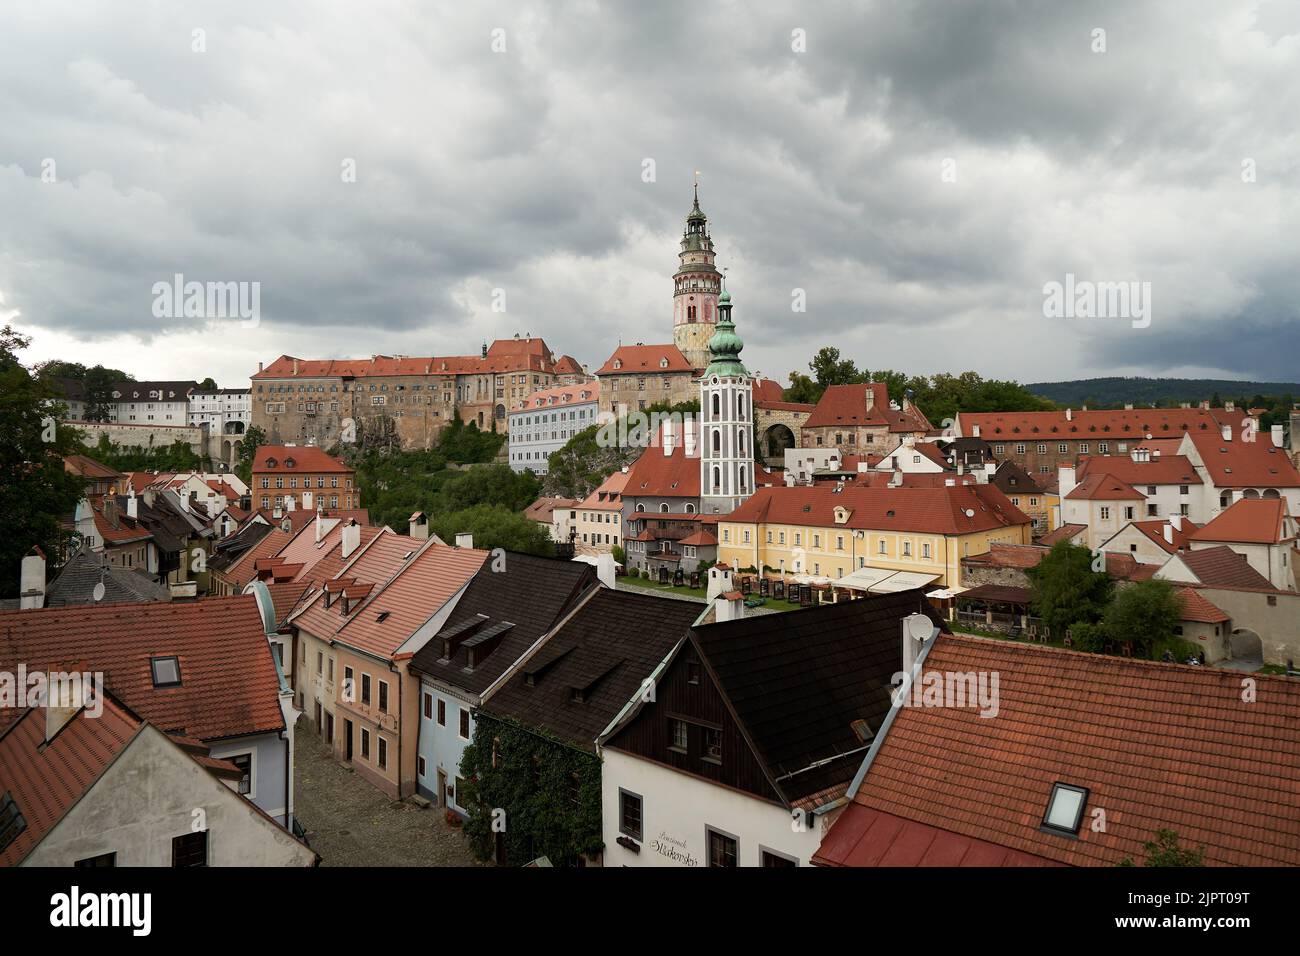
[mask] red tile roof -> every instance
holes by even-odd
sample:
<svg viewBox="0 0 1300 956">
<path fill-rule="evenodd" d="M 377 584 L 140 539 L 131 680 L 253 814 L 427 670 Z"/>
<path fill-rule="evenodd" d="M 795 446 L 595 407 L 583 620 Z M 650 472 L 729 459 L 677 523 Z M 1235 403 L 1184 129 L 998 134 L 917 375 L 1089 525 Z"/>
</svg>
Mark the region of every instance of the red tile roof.
<svg viewBox="0 0 1300 956">
<path fill-rule="evenodd" d="M 1225 545 L 1181 552 L 1177 556 L 1195 576 L 1200 584 L 1209 586 L 1269 590 L 1274 590 L 1272 584 L 1249 564 L 1246 557 Z"/>
<path fill-rule="evenodd" d="M 987 566 L 1026 569 L 1036 567 L 1050 549 L 1040 545 L 1016 545 L 993 541 L 990 546 L 990 550 L 981 554 L 972 555 L 962 558 L 963 563 L 976 564 Z"/>
<path fill-rule="evenodd" d="M 511 413 L 524 413 L 538 409 L 561 408 L 579 404 L 598 402 L 600 395 L 600 386 L 598 382 L 583 382 L 577 384 L 557 386 L 532 392 L 527 398 L 521 400 L 511 409 Z"/>
<path fill-rule="evenodd" d="M 921 823 L 851 802 L 824 838 L 812 862 L 824 866 L 857 867 L 967 867 L 1060 866 L 1051 860 Z"/>
<path fill-rule="evenodd" d="M 257 448 L 252 465 L 252 473 L 257 474 L 265 473 L 275 475 L 332 473 L 353 474 L 354 470 L 317 447 L 305 445 L 298 446 L 264 445 Z"/>
<path fill-rule="evenodd" d="M 677 541 L 677 544 L 687 546 L 700 546 L 705 547 L 716 546 L 718 542 L 717 538 L 711 533 L 705 530 L 700 529 L 688 536 Z"/>
<path fill-rule="evenodd" d="M 900 707 L 855 796 L 858 806 L 1064 864 L 1112 866 L 1129 857 L 1140 864 L 1158 829 L 1173 829 L 1184 847 L 1204 847 L 1206 865 L 1300 865 L 1300 738 L 1294 731 L 1300 711 L 1300 681 L 1253 673 L 1259 693 L 1243 704 L 1241 672 L 1143 661 L 945 634 L 937 638 L 923 665 L 922 686 L 931 674 L 997 673 L 999 680 L 997 717 L 982 718 L 977 707 Z M 1039 830 L 1056 781 L 1089 789 L 1077 840 Z M 1105 829 L 1093 828 L 1097 808 L 1105 812 Z M 836 822 L 824 845 L 834 846 Z"/>
<path fill-rule="evenodd" d="M 334 635 L 336 642 L 382 657 L 391 658 L 398 648 L 465 586 L 487 559 L 489 552 L 478 549 L 445 546 L 431 540 L 413 559 L 405 563 L 393 578 L 376 590 L 348 619 Z"/>
<path fill-rule="evenodd" d="M 1224 409 L 1158 409 L 1144 408 L 1124 410 L 1074 410 L 1068 420 L 1066 411 L 993 412 L 989 413 L 958 412 L 958 422 L 962 436 L 974 436 L 974 426 L 979 426 L 979 437 L 988 441 L 1048 438 L 1080 440 L 1113 438 L 1178 437 L 1185 431 L 1218 434 L 1222 423 L 1238 429 L 1246 413 L 1239 410 L 1229 412 Z"/>
<path fill-rule="evenodd" d="M 783 402 L 784 391 L 779 383 L 771 379 L 759 378 L 752 383 L 752 393 L 755 404 L 764 403 L 779 403 Z M 809 405 L 807 409 L 811 410 L 815 406 Z"/>
<path fill-rule="evenodd" d="M 1273 544 L 1294 539 L 1295 535 L 1288 527 L 1287 516 L 1287 502 L 1282 499 L 1261 499 L 1239 499 L 1191 536 L 1193 540 L 1199 541 Z"/>
<path fill-rule="evenodd" d="M 166 732 L 176 731 L 205 740 L 282 730 L 284 725 L 279 705 L 279 680 L 256 601 L 251 594 L 184 602 L 70 606 L 0 613 L 0 669 L 14 673 L 20 660 L 30 670 L 63 669 L 70 661 L 84 661 L 90 671 L 102 671 L 107 689 L 144 719 Z M 154 687 L 150 658 L 178 656 L 182 683 L 174 687 Z M 15 712 L 0 710 L 1 727 Z"/>
<path fill-rule="evenodd" d="M 849 483 L 840 491 L 829 485 L 761 488 L 725 519 L 732 522 L 769 523 L 852 529 L 891 530 L 954 535 L 990 530 L 1030 523 L 1030 519 L 1012 504 L 1001 491 L 992 485 L 967 484 L 896 488 L 864 486 Z M 835 521 L 835 507 L 848 509 L 847 520 L 841 524 Z"/>
<path fill-rule="evenodd" d="M 1189 459 L 1183 455 L 1162 455 L 1147 461 L 1135 461 L 1129 456 L 1083 456 L 1079 458 L 1076 473 L 1078 479 L 1095 474 L 1108 474 L 1117 479 L 1135 486 L 1176 484 L 1181 485 L 1201 485 L 1202 481 Z"/>
<path fill-rule="evenodd" d="M 1092 500 L 1103 501 L 1126 500 L 1146 500 L 1146 496 L 1127 483 L 1106 473 L 1091 473 L 1064 497 L 1071 500 Z"/>
<path fill-rule="evenodd" d="M 0 793 L 8 792 L 27 823 L 26 829 L 0 853 L 0 866 L 16 866 L 31 852 L 74 804 L 83 796 L 138 733 L 143 724 L 106 694 L 102 714 L 92 719 L 83 709 L 46 745 L 46 710 L 38 707 L 18 711 L 9 728 L 0 737 Z"/>
<path fill-rule="evenodd" d="M 1193 533 L 1200 527 L 1186 518 L 1182 518 L 1180 528 L 1173 528 L 1170 522 L 1158 519 L 1131 522 L 1128 524 L 1169 554 L 1188 547 Z M 1172 543 L 1165 540 L 1164 530 L 1167 525 L 1171 528 Z"/>
<path fill-rule="evenodd" d="M 551 352 L 540 338 L 528 340 L 496 340 L 488 350 L 487 356 L 419 357 L 397 356 L 374 356 L 369 359 L 309 360 L 282 355 L 251 378 L 255 379 L 316 378 L 360 378 L 369 376 L 434 375 L 476 374 L 515 371 L 526 369 L 549 373 L 557 371 L 557 364 L 551 362 Z"/>
<path fill-rule="evenodd" d="M 1087 530 L 1087 524 L 1066 523 L 1036 539 L 1038 543 L 1049 547 L 1059 541 L 1070 541 Z"/>
<path fill-rule="evenodd" d="M 870 426 L 886 426 L 890 432 L 929 432 L 932 427 L 920 410 L 911 405 L 906 411 L 896 411 L 890 407 L 887 387 L 881 383 L 830 386 L 826 390 L 803 427 Z M 868 392 L 873 398 L 872 408 L 867 407 Z"/>
<path fill-rule="evenodd" d="M 1267 436 L 1257 436 L 1255 441 L 1242 441 L 1240 429 L 1234 431 L 1232 440 L 1225 441 L 1216 429 L 1211 431 L 1190 433 L 1189 437 L 1216 487 L 1237 488 L 1281 488 L 1300 487 L 1300 474 L 1283 449 L 1275 447 Z"/>
<path fill-rule="evenodd" d="M 688 457 L 680 440 L 675 445 L 670 455 L 664 456 L 662 445 L 648 446 L 630 467 L 622 493 L 624 498 L 649 496 L 698 498 L 700 494 L 700 461 L 698 457 Z"/>
<path fill-rule="evenodd" d="M 92 511 L 96 531 L 107 545 L 120 545 L 151 540 L 153 536 L 141 522 L 128 516 L 124 508 L 117 503 L 113 494 L 88 498 Z M 106 500 L 113 500 L 113 519 L 108 518 L 104 512 L 104 504 Z"/>
<path fill-rule="evenodd" d="M 223 579 L 241 587 L 256 578 L 256 566 L 258 561 L 277 555 L 293 538 L 292 534 L 284 531 L 277 526 L 250 548 L 228 568 L 219 573 Z"/>
<path fill-rule="evenodd" d="M 1177 593 L 1183 605 L 1182 620 L 1201 623 L 1214 624 L 1224 623 L 1230 621 L 1230 617 L 1202 595 L 1195 588 L 1185 588 L 1178 589 Z"/>
<path fill-rule="evenodd" d="M 693 367 L 677 347 L 671 343 L 664 345 L 635 345 L 618 347 L 606 362 L 596 373 L 597 375 L 618 374 L 646 374 L 694 371 Z"/>
<path fill-rule="evenodd" d="M 73 454 L 64 457 L 65 470 L 70 473 L 78 475 L 91 481 L 98 480 L 105 480 L 114 481 L 123 477 L 121 473 L 89 457 L 78 454 Z"/>
<path fill-rule="evenodd" d="M 340 586 L 350 602 L 366 596 L 376 587 L 390 580 L 425 542 L 395 533 L 386 528 L 379 530 L 369 542 L 365 543 L 344 562 L 338 572 L 323 581 L 328 585 Z M 359 604 L 352 604 L 348 614 L 344 615 L 344 602 L 336 600 L 326 608 L 322 590 L 317 590 L 313 596 L 306 598 L 292 619 L 298 627 L 323 640 L 330 640 L 358 610 Z M 322 575 L 332 569 L 325 558 L 316 567 L 316 580 L 322 580 Z"/>
</svg>

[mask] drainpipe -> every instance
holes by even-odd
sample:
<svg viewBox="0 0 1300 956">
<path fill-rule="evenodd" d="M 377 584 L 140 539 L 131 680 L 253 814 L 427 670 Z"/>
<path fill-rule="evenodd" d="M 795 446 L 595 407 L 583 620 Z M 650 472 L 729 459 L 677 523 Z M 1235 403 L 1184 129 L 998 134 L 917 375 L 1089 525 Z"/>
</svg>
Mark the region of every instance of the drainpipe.
<svg viewBox="0 0 1300 956">
<path fill-rule="evenodd" d="M 401 730 L 404 718 L 404 682 L 401 673 L 390 659 L 389 664 L 389 670 L 397 676 L 398 698 L 397 721 L 398 754 L 397 771 L 397 788 L 398 800 L 402 799 L 404 764 L 403 760 L 404 744 L 404 736 Z"/>
</svg>

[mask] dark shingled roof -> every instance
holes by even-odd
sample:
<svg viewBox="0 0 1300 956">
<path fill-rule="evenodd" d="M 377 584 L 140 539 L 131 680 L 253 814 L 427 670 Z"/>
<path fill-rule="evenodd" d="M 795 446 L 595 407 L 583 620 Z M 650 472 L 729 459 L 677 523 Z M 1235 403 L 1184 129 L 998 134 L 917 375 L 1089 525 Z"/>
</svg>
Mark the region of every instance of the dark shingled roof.
<svg viewBox="0 0 1300 956">
<path fill-rule="evenodd" d="M 919 588 L 788 613 L 757 616 L 695 628 L 692 637 L 764 765 L 789 804 L 831 786 L 847 784 L 863 761 L 865 745 L 852 727 L 854 720 L 865 720 L 872 733 L 878 732 L 891 706 L 890 686 L 894 674 L 902 670 L 902 619 L 915 612 L 925 613 L 942 629 L 942 621 Z"/>
<path fill-rule="evenodd" d="M 591 752 L 596 738 L 630 701 L 643 682 L 685 636 L 705 606 L 700 603 L 601 588 L 592 593 L 567 622 L 499 688 L 484 703 L 481 710 L 489 716 L 509 716 L 529 727 L 541 730 Z M 576 701 L 574 691 L 582 690 L 582 699 Z"/>
<path fill-rule="evenodd" d="M 154 581 L 141 571 L 111 566 L 102 553 L 91 552 L 83 548 L 71 557 L 47 589 L 45 603 L 47 607 L 71 605 L 171 601 L 169 588 Z M 95 587 L 102 579 L 105 589 L 104 598 L 96 603 L 93 594 Z"/>
</svg>

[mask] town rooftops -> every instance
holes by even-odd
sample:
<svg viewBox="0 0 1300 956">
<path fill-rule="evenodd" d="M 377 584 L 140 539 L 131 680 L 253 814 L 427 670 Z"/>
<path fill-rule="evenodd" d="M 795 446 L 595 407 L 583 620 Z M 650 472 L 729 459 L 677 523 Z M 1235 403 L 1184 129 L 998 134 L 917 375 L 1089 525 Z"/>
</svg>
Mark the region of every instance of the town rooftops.
<svg viewBox="0 0 1300 956">
<path fill-rule="evenodd" d="M 1287 501 L 1280 498 L 1260 498 L 1256 499 L 1240 499 L 1191 535 L 1192 540 L 1199 541 L 1248 543 L 1255 544 L 1274 544 L 1295 539 L 1294 525 L 1288 521 Z"/>
<path fill-rule="evenodd" d="M 289 378 L 334 378 L 345 379 L 386 376 L 412 376 L 478 374 L 517 371 L 523 369 L 549 373 L 556 369 L 550 352 L 541 338 L 495 340 L 485 355 L 434 357 L 389 356 L 375 355 L 368 359 L 340 359 L 312 360 L 283 355 L 252 376 L 253 380 L 279 380 Z"/>
<path fill-rule="evenodd" d="M 158 402 L 171 401 L 175 402 L 186 401 L 190 392 L 199 389 L 199 383 L 192 381 L 168 381 L 166 382 L 117 382 L 112 387 L 111 396 L 115 401 Z"/>
<path fill-rule="evenodd" d="M 635 692 L 684 637 L 704 607 L 699 603 L 599 588 L 535 651 L 520 663 L 513 674 L 484 701 L 480 710 L 489 716 L 514 718 L 528 727 L 537 728 L 585 750 L 594 751 L 595 739 L 625 707 Z"/>
<path fill-rule="evenodd" d="M 94 481 L 116 481 L 124 476 L 121 473 L 89 457 L 78 454 L 64 456 L 64 465 L 67 472 L 83 477 L 89 482 Z"/>
<path fill-rule="evenodd" d="M 629 477 L 629 473 L 618 469 L 604 479 L 583 501 L 573 503 L 583 509 L 617 511 L 621 509 L 622 499 Z"/>
<path fill-rule="evenodd" d="M 524 509 L 524 517 L 530 520 L 549 524 L 552 520 L 554 509 L 562 509 L 571 508 L 578 504 L 577 500 L 559 497 L 542 496 Z"/>
<path fill-rule="evenodd" d="M 1187 621 L 1211 624 L 1220 624 L 1230 621 L 1230 617 L 1201 594 L 1195 588 L 1185 587 L 1179 589 L 1177 594 L 1183 606 L 1182 620 Z"/>
<path fill-rule="evenodd" d="M 1087 531 L 1087 524 L 1066 523 L 1039 537 L 1036 542 L 1050 547 L 1059 541 L 1070 541 Z"/>
<path fill-rule="evenodd" d="M 254 473 L 291 474 L 308 473 L 312 474 L 325 473 L 352 474 L 354 470 L 317 447 L 306 445 L 264 445 L 257 448 L 251 468 Z"/>
<path fill-rule="evenodd" d="M 599 375 L 620 374 L 661 374 L 675 372 L 694 372 L 693 367 L 678 348 L 672 344 L 662 345 L 639 345 L 619 346 L 606 362 L 595 374 Z"/>
<path fill-rule="evenodd" d="M 949 535 L 959 535 L 1031 523 L 1029 518 L 1016 508 L 997 487 L 984 484 L 963 484 L 896 488 L 847 484 L 841 489 L 828 485 L 761 488 L 723 520 L 738 523 L 767 523 L 849 529 L 892 530 Z"/>
<path fill-rule="evenodd" d="M 205 740 L 284 730 L 279 701 L 279 679 L 255 598 L 251 594 L 186 602 L 85 605 L 0 613 L 0 670 L 15 674 L 20 661 L 29 672 L 67 670 L 75 662 L 83 664 L 77 669 L 103 673 L 107 688 L 140 716 L 167 733 L 177 732 Z M 158 679 L 157 662 L 174 659 L 180 683 Z M 0 729 L 17 716 L 16 711 L 0 709 Z"/>
<path fill-rule="evenodd" d="M 523 655 L 597 584 L 594 568 L 586 563 L 544 558 L 507 551 L 503 570 L 494 570 L 488 563 L 479 568 L 444 624 L 411 659 L 410 669 L 438 682 L 477 696 L 489 687 Z"/>
<path fill-rule="evenodd" d="M 1174 527 L 1171 522 L 1159 519 L 1129 522 L 1130 526 L 1168 553 L 1172 553 L 1189 547 L 1189 543 L 1199 526 L 1183 516 L 1178 527 Z M 1165 527 L 1168 527 L 1171 540 L 1165 540 Z"/>
<path fill-rule="evenodd" d="M 1129 857 L 1140 866 L 1146 855 L 1143 845 L 1163 829 L 1175 830 L 1181 846 L 1204 849 L 1206 865 L 1300 865 L 1300 739 L 1294 729 L 1300 709 L 1300 681 L 1255 673 L 1259 693 L 1243 701 L 1241 672 L 1146 661 L 944 634 L 929 648 L 917 687 L 938 686 L 967 674 L 998 675 L 997 714 L 988 719 L 972 706 L 900 706 L 852 799 L 856 806 L 934 829 L 926 837 L 977 841 L 1060 864 L 1114 866 Z M 832 827 L 814 861 L 834 865 L 880 863 L 889 838 L 888 822 L 845 812 Z M 1057 785 L 1079 789 L 1056 796 L 1081 798 L 1069 814 L 1070 800 L 1062 799 L 1051 821 L 1061 828 L 1045 826 Z M 950 857 L 912 853 L 908 862 L 951 862 Z"/>
<path fill-rule="evenodd" d="M 885 427 L 891 432 L 929 432 L 932 426 L 919 409 L 909 404 L 902 410 L 891 409 L 886 385 L 882 383 L 865 383 L 853 385 L 835 385 L 827 388 L 808 419 L 803 423 L 804 427 L 866 426 Z"/>
</svg>

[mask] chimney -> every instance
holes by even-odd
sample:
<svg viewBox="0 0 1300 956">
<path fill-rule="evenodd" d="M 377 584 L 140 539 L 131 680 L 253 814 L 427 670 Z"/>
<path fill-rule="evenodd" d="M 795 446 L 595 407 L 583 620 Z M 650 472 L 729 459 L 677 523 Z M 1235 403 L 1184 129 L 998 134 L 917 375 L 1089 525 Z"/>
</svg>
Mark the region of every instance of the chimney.
<svg viewBox="0 0 1300 956">
<path fill-rule="evenodd" d="M 696 428 L 696 423 L 694 418 L 690 418 L 684 422 L 684 453 L 687 458 L 697 457 L 697 444 L 698 436 Z"/>
<path fill-rule="evenodd" d="M 1280 449 L 1284 447 L 1283 426 L 1280 424 L 1275 424 L 1271 426 L 1271 437 L 1273 446 Z"/>
<path fill-rule="evenodd" d="M 273 509 L 273 518 L 279 520 L 283 515 L 283 510 L 282 505 L 276 504 Z"/>
<path fill-rule="evenodd" d="M 1174 513 L 1169 516 L 1169 523 L 1174 531 L 1181 532 L 1182 528 L 1182 515 L 1178 513 Z"/>
<path fill-rule="evenodd" d="M 1075 477 L 1075 466 L 1062 464 L 1058 466 L 1058 493 L 1060 498 L 1063 499 L 1074 489 L 1077 483 Z"/>
<path fill-rule="evenodd" d="M 1069 422 L 1073 420 L 1072 417 L 1073 414 L 1072 409 L 1068 408 L 1065 413 L 1066 421 Z"/>
<path fill-rule="evenodd" d="M 411 515 L 409 522 L 408 535 L 413 538 L 419 540 L 428 540 L 429 534 L 428 519 L 424 512 L 418 511 Z"/>
<path fill-rule="evenodd" d="M 894 488 L 901 487 L 903 483 L 903 477 L 902 473 L 898 471 L 893 471 L 888 483 L 888 487 Z"/>
<path fill-rule="evenodd" d="M 293 375 L 296 376 L 299 374 L 299 361 L 296 357 L 293 360 Z"/>
<path fill-rule="evenodd" d="M 324 535 L 322 516 L 322 512 L 318 508 L 314 520 L 314 533 L 316 543 L 320 543 Z"/>
<path fill-rule="evenodd" d="M 1203 410 L 1209 410 L 1210 406 L 1209 401 L 1201 401 L 1199 407 Z"/>
<path fill-rule="evenodd" d="M 44 606 L 46 583 L 46 561 L 42 550 L 38 547 L 33 547 L 32 552 L 22 559 L 20 570 L 20 599 L 19 608 L 23 610 L 40 608 Z"/>
<path fill-rule="evenodd" d="M 927 642 L 937 636 L 938 629 L 927 615 L 919 613 L 913 613 L 902 619 L 902 642 L 903 672 L 910 676 L 923 648 Z"/>
<path fill-rule="evenodd" d="M 615 589 L 615 567 L 616 563 L 612 554 L 608 552 L 598 554 L 595 566 L 598 580 L 603 587 L 611 590 Z"/>
<path fill-rule="evenodd" d="M 719 595 L 716 602 L 716 622 L 721 623 L 741 619 L 744 615 L 743 595 L 738 591 L 732 590 Z"/>
<path fill-rule="evenodd" d="M 1225 411 L 1231 412 L 1235 410 L 1235 402 L 1231 401 L 1225 401 L 1224 406 Z"/>
<path fill-rule="evenodd" d="M 976 424 L 972 426 L 972 437 L 979 438 L 980 436 L 980 425 Z"/>
<path fill-rule="evenodd" d="M 875 391 L 873 387 L 868 386 L 865 391 L 865 406 L 867 410 L 871 410 L 874 406 L 875 400 Z"/>
<path fill-rule="evenodd" d="M 457 533 L 455 537 L 455 547 L 462 548 L 472 549 L 474 546 L 472 533 Z"/>
<path fill-rule="evenodd" d="M 156 493 L 154 489 L 150 488 L 146 488 L 143 493 L 142 497 L 147 508 L 152 508 L 156 499 Z"/>
<path fill-rule="evenodd" d="M 1127 410 L 1131 411 L 1134 407 L 1132 403 L 1126 403 L 1124 407 L 1126 411 Z M 1185 408 L 1188 406 L 1184 405 L 1183 407 Z"/>
<path fill-rule="evenodd" d="M 130 487 L 127 499 L 127 516 L 133 519 L 138 518 L 138 506 L 133 487 Z"/>
<path fill-rule="evenodd" d="M 1231 426 L 1226 424 L 1221 426 L 1221 437 L 1224 442 L 1231 442 L 1232 438 L 1232 430 Z"/>
<path fill-rule="evenodd" d="M 106 521 L 115 529 L 119 528 L 118 511 L 115 496 L 110 495 L 103 497 L 102 504 L 102 512 Z"/>
<path fill-rule="evenodd" d="M 284 499 L 285 512 L 292 512 L 296 510 L 296 499 L 291 495 Z"/>
<path fill-rule="evenodd" d="M 314 496 L 312 491 L 304 491 L 302 498 L 302 506 L 304 510 L 312 510 L 314 507 Z"/>
<path fill-rule="evenodd" d="M 360 525 L 353 519 L 344 526 L 341 537 L 341 556 L 346 559 L 360 546 Z"/>
<path fill-rule="evenodd" d="M 1180 409 L 1190 409 L 1190 403 L 1186 402 L 1182 402 L 1184 403 L 1180 403 Z"/>
<path fill-rule="evenodd" d="M 1173 545 L 1174 530 L 1171 523 L 1168 523 L 1163 526 L 1163 536 L 1166 544 Z"/>
<path fill-rule="evenodd" d="M 81 709 L 84 704 L 88 708 L 87 717 L 95 707 L 98 688 L 92 684 L 88 690 L 86 683 L 94 680 L 86 671 L 84 663 L 75 668 L 66 666 L 62 668 L 72 679 L 47 680 L 43 701 L 46 711 L 45 743 L 49 742 Z"/>
<path fill-rule="evenodd" d="M 258 364 L 258 371 L 260 374 L 263 370 L 263 362 L 259 361 Z"/>
<path fill-rule="evenodd" d="M 661 442 L 664 457 L 671 457 L 675 444 L 674 422 L 670 421 L 665 421 L 662 426 L 661 431 Z"/>
</svg>

